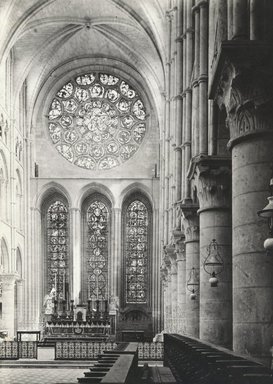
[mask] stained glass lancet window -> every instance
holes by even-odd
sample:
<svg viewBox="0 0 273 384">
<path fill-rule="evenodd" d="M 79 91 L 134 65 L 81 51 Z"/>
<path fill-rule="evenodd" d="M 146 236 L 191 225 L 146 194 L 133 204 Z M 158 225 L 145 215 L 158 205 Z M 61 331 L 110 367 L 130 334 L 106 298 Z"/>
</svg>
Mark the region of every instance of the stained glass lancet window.
<svg viewBox="0 0 273 384">
<path fill-rule="evenodd" d="M 89 206 L 87 210 L 88 240 L 87 276 L 88 292 L 88 299 L 97 299 L 102 300 L 107 298 L 108 276 L 108 240 L 109 212 L 107 207 L 101 200 L 94 200 Z"/>
<path fill-rule="evenodd" d="M 66 83 L 56 94 L 50 105 L 48 116 L 48 128 L 51 139 L 58 152 L 70 162 L 80 167 L 92 170 L 103 170 L 115 167 L 131 158 L 138 149 L 142 142 L 146 133 L 147 115 L 142 99 L 130 85 L 120 78 L 110 74 L 95 72 L 78 76 Z"/>
<path fill-rule="evenodd" d="M 68 280 L 68 210 L 66 205 L 58 199 L 48 207 L 47 214 L 47 268 L 48 266 L 47 274 L 48 278 L 47 283 L 48 294 L 54 287 L 56 299 L 62 300 L 65 299 L 67 294 L 66 289 L 66 284 Z"/>
<path fill-rule="evenodd" d="M 146 206 L 141 200 L 135 200 L 129 204 L 126 213 L 126 226 L 125 230 L 126 242 L 126 252 L 125 256 L 126 264 L 126 303 L 147 303 L 148 279 L 148 227 L 149 223 L 148 218 L 148 211 Z"/>
</svg>

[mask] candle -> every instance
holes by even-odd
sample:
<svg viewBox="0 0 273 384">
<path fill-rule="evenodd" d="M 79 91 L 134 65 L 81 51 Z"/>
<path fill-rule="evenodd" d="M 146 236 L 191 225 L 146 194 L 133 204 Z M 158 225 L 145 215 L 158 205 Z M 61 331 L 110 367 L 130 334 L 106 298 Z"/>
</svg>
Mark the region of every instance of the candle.
<svg viewBox="0 0 273 384">
<path fill-rule="evenodd" d="M 98 281 L 98 275 L 96 275 L 96 295 L 98 297 L 96 297 L 98 301 L 99 296 L 99 292 Z"/>
<path fill-rule="evenodd" d="M 55 272 L 55 285 L 54 283 L 55 287 L 55 299 L 57 296 L 57 272 Z"/>
<path fill-rule="evenodd" d="M 63 271 L 63 300 L 65 300 L 65 268 Z"/>
<path fill-rule="evenodd" d="M 88 299 L 90 299 L 90 282 L 88 279 Z"/>
</svg>

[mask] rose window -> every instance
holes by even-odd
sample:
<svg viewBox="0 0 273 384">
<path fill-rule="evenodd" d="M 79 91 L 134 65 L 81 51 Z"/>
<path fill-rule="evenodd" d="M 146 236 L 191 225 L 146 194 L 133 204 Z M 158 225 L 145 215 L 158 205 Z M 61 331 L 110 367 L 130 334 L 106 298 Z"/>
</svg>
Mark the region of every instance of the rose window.
<svg viewBox="0 0 273 384">
<path fill-rule="evenodd" d="M 50 106 L 48 117 L 48 128 L 51 139 L 58 152 L 70 162 L 80 167 L 92 170 L 101 170 L 113 168 L 131 158 L 138 149 L 144 138 L 146 131 L 146 112 L 142 101 L 138 94 L 129 84 L 118 77 L 103 73 L 90 73 L 81 75 L 66 83 L 56 94 Z"/>
</svg>

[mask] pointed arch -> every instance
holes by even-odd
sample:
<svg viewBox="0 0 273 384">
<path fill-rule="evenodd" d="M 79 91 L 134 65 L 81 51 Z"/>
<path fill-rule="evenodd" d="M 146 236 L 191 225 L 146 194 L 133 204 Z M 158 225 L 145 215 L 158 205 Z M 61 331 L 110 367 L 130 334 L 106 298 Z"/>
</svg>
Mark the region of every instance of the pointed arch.
<svg viewBox="0 0 273 384">
<path fill-rule="evenodd" d="M 17 168 L 16 170 L 16 225 L 17 229 L 21 230 L 22 228 L 22 223 L 23 207 L 22 203 L 23 199 L 23 192 L 22 179 L 20 173 L 20 172 Z"/>
<path fill-rule="evenodd" d="M 9 261 L 10 261 L 8 248 L 7 243 L 4 237 L 2 237 L 1 240 L 1 247 L 0 252 L 1 250 L 0 257 L 0 271 L 4 272 L 5 273 L 9 272 Z"/>
<path fill-rule="evenodd" d="M 86 197 L 82 204 L 82 232 L 83 236 L 82 251 L 83 256 L 81 262 L 82 267 L 81 286 L 81 298 L 82 302 L 86 302 L 88 300 L 106 300 L 109 296 L 109 282 L 111 246 L 111 218 L 112 205 L 110 200 L 103 194 L 95 191 Z"/>
<path fill-rule="evenodd" d="M 118 206 L 123 206 L 124 203 L 130 196 L 134 194 L 138 194 L 142 195 L 147 198 L 153 210 L 155 209 L 154 204 L 154 202 L 152 198 L 152 194 L 150 190 L 147 186 L 142 183 L 139 182 L 135 182 L 130 184 L 121 192 L 119 201 L 117 202 Z"/>
<path fill-rule="evenodd" d="M 53 181 L 48 183 L 44 185 L 36 196 L 33 202 L 34 207 L 39 208 L 37 209 L 42 209 L 43 203 L 53 195 L 58 194 L 64 197 L 70 207 L 71 205 L 71 198 L 69 193 L 66 188 L 62 185 Z"/>
<path fill-rule="evenodd" d="M 153 214 L 151 202 L 143 192 L 134 188 L 125 198 L 122 205 L 122 285 L 121 289 L 122 295 L 122 303 L 123 307 L 134 305 L 140 305 L 149 308 L 151 304 L 151 281 L 152 265 L 151 261 L 152 257 L 152 230 Z"/>
<path fill-rule="evenodd" d="M 115 206 L 115 200 L 113 195 L 109 188 L 102 184 L 97 182 L 92 182 L 81 189 L 78 200 L 76 202 L 76 206 L 77 208 L 81 208 L 84 204 L 84 203 L 89 196 L 97 193 L 105 197 L 109 202 L 111 206 Z"/>
<path fill-rule="evenodd" d="M 16 270 L 20 277 L 21 279 L 22 277 L 22 254 L 19 246 L 17 246 L 16 251 Z"/>
<path fill-rule="evenodd" d="M 9 178 L 8 171 L 7 162 L 4 154 L 2 150 L 0 150 L 0 217 L 5 220 L 7 220 L 8 216 L 8 209 L 7 211 L 8 203 L 8 182 Z"/>
<path fill-rule="evenodd" d="M 70 223 L 69 204 L 66 196 L 54 188 L 48 188 L 44 194 L 44 199 L 41 203 L 42 237 L 43 247 L 42 251 L 44 264 L 44 276 L 43 288 L 44 294 L 48 293 L 53 290 L 55 290 L 55 296 L 57 300 L 68 299 L 70 292 L 70 287 L 73 279 L 70 277 L 72 265 L 70 247 Z"/>
</svg>

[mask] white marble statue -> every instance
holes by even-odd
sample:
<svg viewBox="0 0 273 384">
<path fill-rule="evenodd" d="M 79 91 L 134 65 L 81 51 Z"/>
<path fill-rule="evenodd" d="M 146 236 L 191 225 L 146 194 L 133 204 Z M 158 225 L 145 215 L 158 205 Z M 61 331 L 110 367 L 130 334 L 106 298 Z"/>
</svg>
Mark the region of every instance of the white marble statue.
<svg viewBox="0 0 273 384">
<path fill-rule="evenodd" d="M 48 295 L 47 293 L 45 296 L 43 305 L 45 309 L 45 313 L 46 315 L 50 315 L 53 314 L 54 306 L 55 293 L 55 289 L 53 287 Z"/>
</svg>

